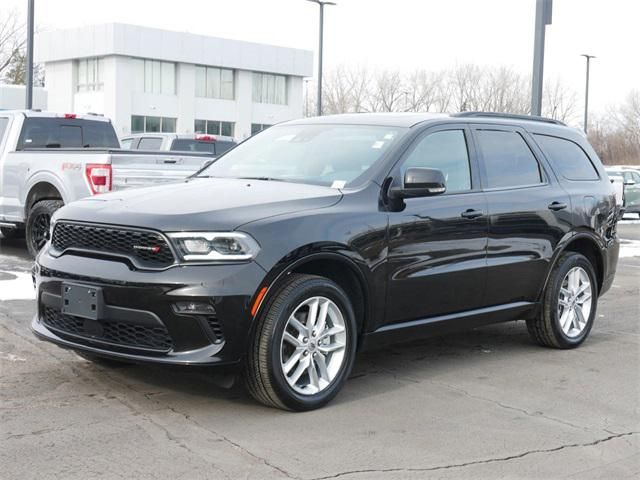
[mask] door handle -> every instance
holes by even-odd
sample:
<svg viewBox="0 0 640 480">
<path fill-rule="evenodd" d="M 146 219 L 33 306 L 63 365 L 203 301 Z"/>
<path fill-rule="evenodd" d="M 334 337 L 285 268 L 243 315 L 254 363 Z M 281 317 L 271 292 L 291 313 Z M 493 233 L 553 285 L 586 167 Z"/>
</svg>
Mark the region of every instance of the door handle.
<svg viewBox="0 0 640 480">
<path fill-rule="evenodd" d="M 467 210 L 461 213 L 461 217 L 469 219 L 474 219 L 483 215 L 483 212 L 479 210 L 471 209 L 467 209 Z"/>
<path fill-rule="evenodd" d="M 557 211 L 562 210 L 567 208 L 567 204 L 556 201 L 555 201 L 548 205 L 548 209 L 555 211 Z"/>
</svg>

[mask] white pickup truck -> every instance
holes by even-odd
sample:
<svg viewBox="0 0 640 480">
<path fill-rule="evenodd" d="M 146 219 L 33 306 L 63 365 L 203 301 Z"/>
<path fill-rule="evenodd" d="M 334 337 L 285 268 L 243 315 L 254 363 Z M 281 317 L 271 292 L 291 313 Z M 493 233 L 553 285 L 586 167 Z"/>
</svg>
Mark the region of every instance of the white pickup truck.
<svg viewBox="0 0 640 480">
<path fill-rule="evenodd" d="M 96 115 L 57 114 L 26 110 L 22 111 L 0 111 L 0 230 L 4 238 L 25 234 L 27 247 L 34 256 L 46 241 L 51 215 L 63 205 L 80 198 L 120 189 L 180 180 L 196 172 L 207 162 L 211 161 L 211 155 L 199 153 L 171 153 L 155 151 L 122 150 L 110 120 Z"/>
</svg>

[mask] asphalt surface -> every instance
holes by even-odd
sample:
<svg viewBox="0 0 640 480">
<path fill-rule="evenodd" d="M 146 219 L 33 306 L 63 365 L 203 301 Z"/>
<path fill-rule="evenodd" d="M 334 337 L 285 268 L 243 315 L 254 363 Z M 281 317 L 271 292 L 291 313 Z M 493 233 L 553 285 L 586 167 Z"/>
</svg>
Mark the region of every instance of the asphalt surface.
<svg viewBox="0 0 640 480">
<path fill-rule="evenodd" d="M 551 478 L 640 478 L 640 243 L 625 242 L 614 287 L 600 300 L 596 323 L 588 340 L 579 350 L 563 351 L 540 348 L 529 341 L 523 321 L 498 325 L 359 355 L 355 370 L 341 394 L 326 409 L 302 414 L 287 413 L 257 405 L 238 385 L 226 389 L 210 372 L 142 367 L 106 368 L 89 363 L 73 353 L 34 339 L 28 326 L 34 311 L 29 275 L 30 263 L 20 242 L 0 241 L 0 479 L 98 478 L 284 479 Z M 619 225 L 620 237 L 640 242 L 640 221 Z"/>
</svg>

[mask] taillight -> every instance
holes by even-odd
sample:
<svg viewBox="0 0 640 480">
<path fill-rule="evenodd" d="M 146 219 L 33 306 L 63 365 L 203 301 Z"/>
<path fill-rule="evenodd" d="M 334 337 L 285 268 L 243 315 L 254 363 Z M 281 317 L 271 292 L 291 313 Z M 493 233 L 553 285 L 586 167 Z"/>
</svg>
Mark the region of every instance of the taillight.
<svg viewBox="0 0 640 480">
<path fill-rule="evenodd" d="M 110 164 L 88 164 L 85 171 L 87 180 L 92 194 L 97 194 L 109 192 L 112 188 L 112 168 Z"/>
<path fill-rule="evenodd" d="M 64 116 L 65 119 L 76 119 L 77 117 L 77 115 L 72 113 L 65 113 Z"/>
</svg>

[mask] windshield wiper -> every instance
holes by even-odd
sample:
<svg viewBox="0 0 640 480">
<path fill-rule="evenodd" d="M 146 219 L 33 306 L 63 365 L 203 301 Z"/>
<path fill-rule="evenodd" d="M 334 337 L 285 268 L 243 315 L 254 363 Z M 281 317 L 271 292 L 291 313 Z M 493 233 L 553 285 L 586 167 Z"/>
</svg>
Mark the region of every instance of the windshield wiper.
<svg viewBox="0 0 640 480">
<path fill-rule="evenodd" d="M 231 177 L 233 178 L 249 180 L 272 181 L 281 182 L 286 182 L 286 180 L 278 178 L 263 176 L 256 176 L 254 177 Z"/>
</svg>

